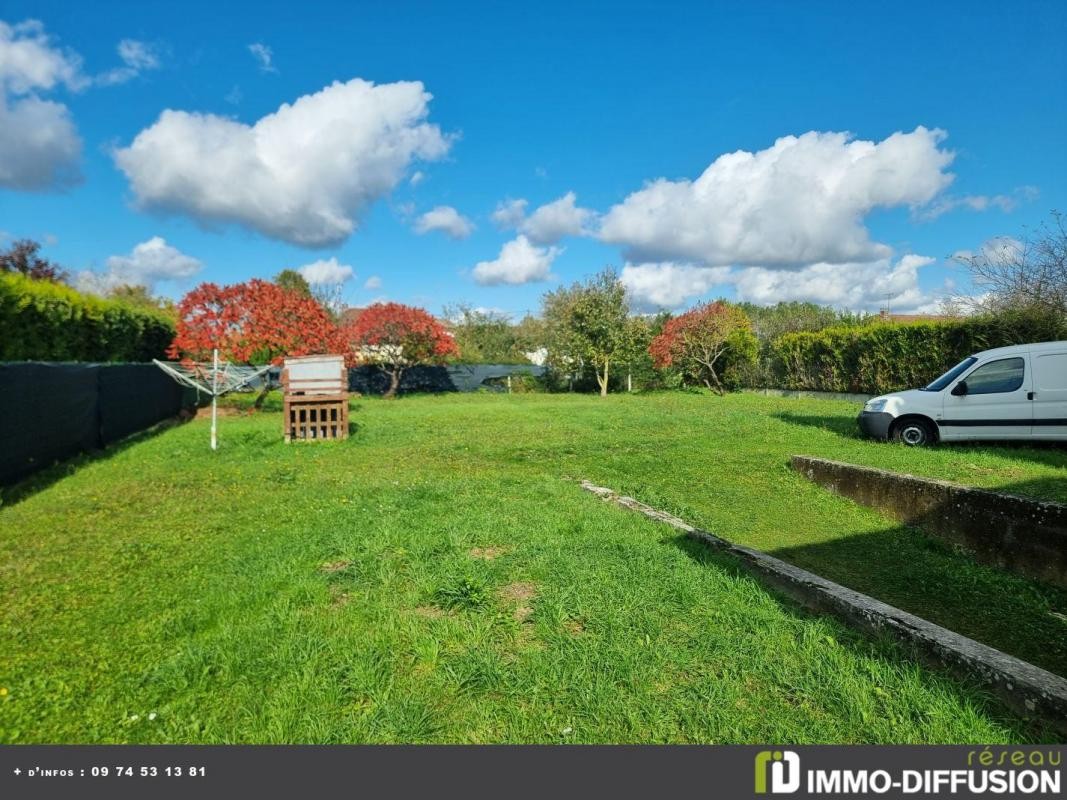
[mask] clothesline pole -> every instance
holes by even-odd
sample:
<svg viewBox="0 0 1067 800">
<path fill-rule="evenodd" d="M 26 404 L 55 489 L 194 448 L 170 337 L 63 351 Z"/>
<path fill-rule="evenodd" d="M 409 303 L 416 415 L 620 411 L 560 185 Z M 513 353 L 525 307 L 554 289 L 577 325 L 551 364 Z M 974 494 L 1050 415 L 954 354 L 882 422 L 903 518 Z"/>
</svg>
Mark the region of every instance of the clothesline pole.
<svg viewBox="0 0 1067 800">
<path fill-rule="evenodd" d="M 212 409 L 211 432 L 211 450 L 217 450 L 217 419 L 218 369 L 218 349 L 216 348 L 213 353 L 212 392 Z"/>
</svg>

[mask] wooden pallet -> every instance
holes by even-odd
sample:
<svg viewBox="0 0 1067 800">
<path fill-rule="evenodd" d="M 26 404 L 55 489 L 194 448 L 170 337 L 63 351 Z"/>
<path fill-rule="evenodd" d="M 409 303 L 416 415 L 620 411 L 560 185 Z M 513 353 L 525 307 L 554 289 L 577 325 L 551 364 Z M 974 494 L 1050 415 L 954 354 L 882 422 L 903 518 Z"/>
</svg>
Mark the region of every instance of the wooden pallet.
<svg viewBox="0 0 1067 800">
<path fill-rule="evenodd" d="M 347 392 L 336 395 L 285 395 L 283 402 L 283 413 L 285 441 L 300 440 L 314 440 L 347 439 L 349 427 L 349 406 Z"/>
</svg>

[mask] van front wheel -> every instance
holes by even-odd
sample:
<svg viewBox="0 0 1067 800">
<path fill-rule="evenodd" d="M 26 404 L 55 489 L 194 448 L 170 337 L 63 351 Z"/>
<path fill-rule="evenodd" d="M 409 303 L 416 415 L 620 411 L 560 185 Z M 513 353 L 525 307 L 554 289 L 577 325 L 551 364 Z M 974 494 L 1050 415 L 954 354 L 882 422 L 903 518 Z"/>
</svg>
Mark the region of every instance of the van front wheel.
<svg viewBox="0 0 1067 800">
<path fill-rule="evenodd" d="M 932 424 L 925 420 L 914 418 L 898 422 L 894 427 L 892 433 L 892 439 L 911 447 L 918 447 L 930 445 L 936 442 L 937 438 L 936 432 Z"/>
</svg>

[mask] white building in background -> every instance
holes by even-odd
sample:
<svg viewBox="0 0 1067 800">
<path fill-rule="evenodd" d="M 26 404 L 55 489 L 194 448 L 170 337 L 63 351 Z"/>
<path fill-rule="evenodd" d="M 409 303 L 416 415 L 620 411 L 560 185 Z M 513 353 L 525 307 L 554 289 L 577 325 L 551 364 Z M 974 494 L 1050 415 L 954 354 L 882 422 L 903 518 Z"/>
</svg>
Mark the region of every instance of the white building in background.
<svg viewBox="0 0 1067 800">
<path fill-rule="evenodd" d="M 523 355 L 533 364 L 537 366 L 544 366 L 547 355 L 547 349 L 543 347 L 531 352 L 525 352 Z"/>
</svg>

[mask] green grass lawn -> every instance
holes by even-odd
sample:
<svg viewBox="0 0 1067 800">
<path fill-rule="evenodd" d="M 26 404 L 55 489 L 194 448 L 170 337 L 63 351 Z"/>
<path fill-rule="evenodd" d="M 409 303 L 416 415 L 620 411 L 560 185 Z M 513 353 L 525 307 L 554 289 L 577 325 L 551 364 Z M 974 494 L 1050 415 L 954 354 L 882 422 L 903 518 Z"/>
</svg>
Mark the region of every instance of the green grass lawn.
<svg viewBox="0 0 1067 800">
<path fill-rule="evenodd" d="M 632 396 L 460 395 L 353 401 L 354 434 L 345 442 L 284 445 L 277 412 L 221 419 L 219 452 L 209 452 L 205 420 L 170 428 L 39 476 L 7 493 L 0 520 L 0 742 L 996 742 L 1056 738 L 1013 717 L 976 687 L 922 667 L 891 643 L 869 640 L 767 593 L 729 558 L 708 552 L 666 527 L 598 500 L 578 487 L 580 477 L 624 491 L 731 540 L 759 548 L 1066 675 L 1067 669 L 1066 593 L 983 567 L 873 512 L 815 487 L 788 468 L 789 454 L 804 453 L 1067 501 L 1067 451 L 1051 448 L 949 446 L 920 451 L 862 441 L 853 434 L 856 406 L 832 401 L 672 393 Z"/>
</svg>

